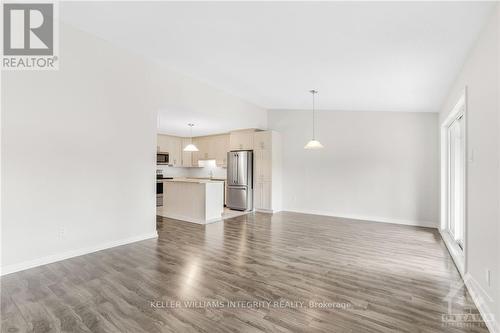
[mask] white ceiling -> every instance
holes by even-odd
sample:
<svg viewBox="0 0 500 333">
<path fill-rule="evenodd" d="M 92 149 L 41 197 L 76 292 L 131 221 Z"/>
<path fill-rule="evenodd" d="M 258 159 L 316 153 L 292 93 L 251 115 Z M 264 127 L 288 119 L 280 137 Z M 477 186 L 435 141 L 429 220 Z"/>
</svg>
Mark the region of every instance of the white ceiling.
<svg viewBox="0 0 500 333">
<path fill-rule="evenodd" d="M 184 137 L 192 137 L 216 134 L 227 133 L 234 130 L 250 128 L 265 128 L 266 126 L 260 126 L 247 119 L 240 117 L 230 117 L 217 114 L 213 114 L 183 109 L 170 108 L 164 109 L 158 111 L 157 128 L 159 133 Z M 191 133 L 188 123 L 192 123 L 195 125 Z"/>
<path fill-rule="evenodd" d="M 438 111 L 451 84 L 494 4 L 483 2 L 229 2 L 93 2 L 81 3 L 67 2 L 61 4 L 60 12 L 62 20 L 133 51 L 162 62 L 169 67 L 204 81 L 267 109 L 304 109 L 310 107 L 309 88 L 319 89 L 318 104 L 319 109 L 408 111 Z"/>
</svg>

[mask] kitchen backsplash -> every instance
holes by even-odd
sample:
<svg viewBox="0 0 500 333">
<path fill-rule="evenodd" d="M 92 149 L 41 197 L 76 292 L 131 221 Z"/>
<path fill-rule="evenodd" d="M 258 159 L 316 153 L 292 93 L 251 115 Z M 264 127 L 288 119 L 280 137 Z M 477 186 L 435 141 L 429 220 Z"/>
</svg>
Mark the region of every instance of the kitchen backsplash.
<svg viewBox="0 0 500 333">
<path fill-rule="evenodd" d="M 215 166 L 208 163 L 209 165 L 204 167 L 198 168 L 188 168 L 172 167 L 164 165 L 158 165 L 157 168 L 163 170 L 163 175 L 166 177 L 210 177 L 210 172 L 212 172 L 212 178 L 221 178 L 225 179 L 227 174 L 227 169 L 225 168 Z"/>
</svg>

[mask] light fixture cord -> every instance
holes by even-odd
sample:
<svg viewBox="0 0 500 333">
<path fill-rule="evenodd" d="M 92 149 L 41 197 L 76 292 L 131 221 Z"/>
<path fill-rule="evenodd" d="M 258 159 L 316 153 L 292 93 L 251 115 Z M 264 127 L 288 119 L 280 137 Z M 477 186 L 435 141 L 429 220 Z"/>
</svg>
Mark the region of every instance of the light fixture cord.
<svg viewBox="0 0 500 333">
<path fill-rule="evenodd" d="M 313 140 L 315 140 L 315 94 L 316 93 L 312 92 L 313 102 Z"/>
</svg>

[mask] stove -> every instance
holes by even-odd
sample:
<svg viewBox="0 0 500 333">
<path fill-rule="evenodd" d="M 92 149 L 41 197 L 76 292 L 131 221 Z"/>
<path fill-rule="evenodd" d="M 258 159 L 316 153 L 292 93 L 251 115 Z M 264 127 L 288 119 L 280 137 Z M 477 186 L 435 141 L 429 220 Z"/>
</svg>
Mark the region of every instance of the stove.
<svg viewBox="0 0 500 333">
<path fill-rule="evenodd" d="M 163 195 L 164 191 L 163 188 L 164 188 L 162 182 L 157 182 L 156 187 L 156 206 L 159 207 L 163 206 Z M 165 177 L 163 174 L 163 170 L 157 170 L 156 173 L 156 179 L 159 180 L 169 179 L 173 179 L 173 177 Z"/>
</svg>

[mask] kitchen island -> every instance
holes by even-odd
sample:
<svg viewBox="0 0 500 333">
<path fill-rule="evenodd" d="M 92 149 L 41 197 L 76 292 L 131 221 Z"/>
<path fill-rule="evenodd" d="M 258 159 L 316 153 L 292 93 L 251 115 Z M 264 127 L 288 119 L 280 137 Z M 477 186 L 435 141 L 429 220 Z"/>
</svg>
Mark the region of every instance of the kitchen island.
<svg viewBox="0 0 500 333">
<path fill-rule="evenodd" d="M 224 207 L 224 181 L 219 180 L 178 178 L 176 179 L 166 179 L 160 180 L 163 184 L 163 206 L 157 208 L 157 215 L 170 218 L 201 224 L 209 223 L 221 220 Z"/>
</svg>

